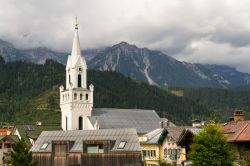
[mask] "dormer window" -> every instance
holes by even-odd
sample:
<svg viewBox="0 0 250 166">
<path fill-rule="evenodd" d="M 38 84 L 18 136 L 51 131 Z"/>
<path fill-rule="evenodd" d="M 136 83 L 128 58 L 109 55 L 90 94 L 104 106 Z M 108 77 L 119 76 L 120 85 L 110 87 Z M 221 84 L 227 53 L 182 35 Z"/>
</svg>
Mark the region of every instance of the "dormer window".
<svg viewBox="0 0 250 166">
<path fill-rule="evenodd" d="M 126 145 L 126 141 L 121 141 L 118 146 L 118 149 L 124 149 L 125 145 Z"/>
<path fill-rule="evenodd" d="M 87 145 L 87 153 L 104 153 L 104 151 L 103 144 L 90 144 L 92 145 Z"/>
<path fill-rule="evenodd" d="M 47 142 L 43 144 L 40 149 L 43 150 L 45 150 L 49 144 L 49 142 L 48 144 Z"/>
</svg>

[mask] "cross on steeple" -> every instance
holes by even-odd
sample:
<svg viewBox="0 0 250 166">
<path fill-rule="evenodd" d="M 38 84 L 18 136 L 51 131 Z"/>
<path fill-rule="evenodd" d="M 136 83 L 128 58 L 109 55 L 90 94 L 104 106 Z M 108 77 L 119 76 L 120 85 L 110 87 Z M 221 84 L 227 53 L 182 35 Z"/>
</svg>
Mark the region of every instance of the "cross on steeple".
<svg viewBox="0 0 250 166">
<path fill-rule="evenodd" d="M 77 16 L 75 18 L 75 29 L 79 29 L 78 28 Z"/>
</svg>

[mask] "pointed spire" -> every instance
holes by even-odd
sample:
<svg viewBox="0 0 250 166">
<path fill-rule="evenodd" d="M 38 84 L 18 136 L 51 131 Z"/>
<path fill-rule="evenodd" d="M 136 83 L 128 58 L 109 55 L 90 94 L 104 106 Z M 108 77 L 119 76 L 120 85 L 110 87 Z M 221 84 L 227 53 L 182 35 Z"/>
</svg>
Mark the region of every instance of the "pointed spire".
<svg viewBox="0 0 250 166">
<path fill-rule="evenodd" d="M 77 16 L 76 18 L 75 29 L 75 33 L 73 43 L 71 55 L 73 59 L 73 63 L 76 62 L 78 57 L 81 56 L 80 42 L 79 40 L 78 29 Z"/>
</svg>

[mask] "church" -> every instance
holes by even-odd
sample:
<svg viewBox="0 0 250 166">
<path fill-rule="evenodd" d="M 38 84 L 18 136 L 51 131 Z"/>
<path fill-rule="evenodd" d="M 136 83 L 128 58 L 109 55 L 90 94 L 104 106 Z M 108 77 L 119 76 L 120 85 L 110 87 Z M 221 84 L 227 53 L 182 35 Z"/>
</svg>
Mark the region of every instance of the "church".
<svg viewBox="0 0 250 166">
<path fill-rule="evenodd" d="M 144 134 L 163 126 L 169 125 L 168 119 L 164 118 L 160 118 L 154 110 L 128 109 L 104 108 L 94 108 L 94 85 L 90 84 L 88 87 L 87 82 L 87 66 L 85 58 L 81 52 L 79 36 L 78 31 L 78 25 L 76 22 L 72 49 L 71 53 L 68 57 L 66 68 L 66 87 L 60 86 L 60 97 L 61 119 L 61 128 L 64 130 L 89 130 L 100 129 L 123 128 L 135 128 L 138 134 Z"/>
<path fill-rule="evenodd" d="M 168 133 L 166 127 L 175 126 L 165 118 L 160 118 L 154 110 L 131 109 L 109 108 L 94 108 L 94 84 L 87 85 L 87 64 L 85 58 L 81 52 L 78 30 L 78 25 L 76 22 L 72 49 L 71 53 L 68 57 L 67 64 L 65 69 L 66 73 L 66 86 L 60 86 L 61 130 L 43 130 L 38 139 L 34 140 L 31 150 L 33 160 L 38 162 L 42 166 L 53 165 L 64 166 L 68 165 L 100 166 L 125 166 L 132 165 L 136 166 L 149 165 L 159 165 L 160 161 L 164 159 L 163 147 L 163 143 Z"/>
</svg>

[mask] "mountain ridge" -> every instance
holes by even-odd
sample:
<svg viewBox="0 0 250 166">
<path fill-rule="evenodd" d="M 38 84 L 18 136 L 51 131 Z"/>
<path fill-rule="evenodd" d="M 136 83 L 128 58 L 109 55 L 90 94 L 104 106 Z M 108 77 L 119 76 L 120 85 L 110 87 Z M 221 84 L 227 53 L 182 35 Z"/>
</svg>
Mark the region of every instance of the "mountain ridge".
<svg viewBox="0 0 250 166">
<path fill-rule="evenodd" d="M 99 49 L 90 49 L 82 51 L 86 58 L 89 68 L 104 71 L 116 71 L 121 73 L 134 79 L 146 82 L 152 85 L 167 85 L 185 87 L 201 87 L 224 88 L 243 86 L 248 86 L 250 83 L 250 74 L 240 72 L 231 67 L 223 65 L 211 65 L 195 64 L 179 61 L 159 51 L 153 50 L 146 48 L 139 48 L 124 41 L 107 48 Z M 65 64 L 67 59 L 68 53 L 58 52 L 52 50 L 44 47 L 40 47 L 32 49 L 18 49 L 12 44 L 6 41 L 0 40 L 0 52 L 6 61 L 30 61 L 34 63 L 42 64 L 45 63 L 46 59 L 53 59 L 60 63 Z"/>
</svg>

